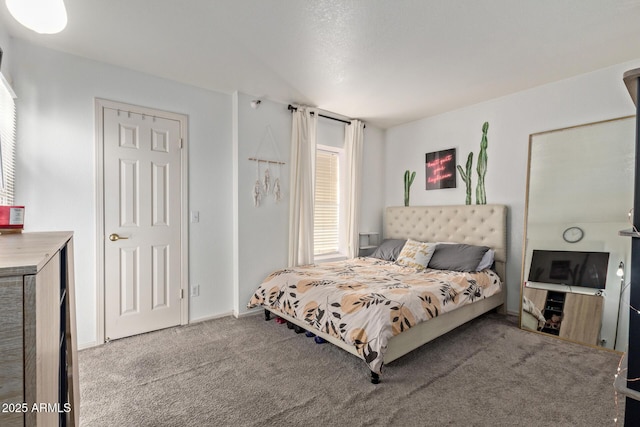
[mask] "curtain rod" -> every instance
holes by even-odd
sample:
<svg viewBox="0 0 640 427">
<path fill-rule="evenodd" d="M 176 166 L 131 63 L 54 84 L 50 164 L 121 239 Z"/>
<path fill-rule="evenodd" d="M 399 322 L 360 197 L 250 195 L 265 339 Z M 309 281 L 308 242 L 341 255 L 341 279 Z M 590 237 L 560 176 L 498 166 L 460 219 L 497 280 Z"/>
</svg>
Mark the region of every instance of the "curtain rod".
<svg viewBox="0 0 640 427">
<path fill-rule="evenodd" d="M 318 116 L 321 117 L 329 119 L 348 124 L 350 125 L 351 123 L 351 121 L 341 119 L 324 115 L 318 113 Z M 295 111 L 297 111 L 297 107 L 293 106 L 290 103 L 288 106 L 288 110 L 292 112 Z M 313 113 L 314 112 L 310 113 L 313 114 Z"/>
</svg>

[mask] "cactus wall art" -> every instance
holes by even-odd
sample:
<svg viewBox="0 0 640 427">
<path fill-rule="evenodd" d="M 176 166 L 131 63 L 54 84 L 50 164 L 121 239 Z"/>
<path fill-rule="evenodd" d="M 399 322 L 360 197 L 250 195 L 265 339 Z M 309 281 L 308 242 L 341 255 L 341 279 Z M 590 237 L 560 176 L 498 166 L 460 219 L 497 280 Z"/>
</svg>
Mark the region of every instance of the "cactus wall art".
<svg viewBox="0 0 640 427">
<path fill-rule="evenodd" d="M 485 122 L 482 127 L 482 137 L 480 145 L 480 151 L 478 155 L 478 162 L 476 170 L 478 175 L 478 181 L 476 185 L 476 204 L 481 205 L 486 203 L 485 177 L 487 170 L 487 162 L 488 158 L 487 153 L 488 143 L 487 134 L 489 126 L 489 122 Z M 460 164 L 457 168 L 466 185 L 466 195 L 465 204 L 470 205 L 472 201 L 471 184 L 471 175 L 473 159 L 473 152 L 470 152 L 464 170 Z"/>
<path fill-rule="evenodd" d="M 416 175 L 415 171 L 411 173 L 409 170 L 406 170 L 404 176 L 404 204 L 405 206 L 409 206 L 410 196 L 410 188 L 414 180 Z"/>
<path fill-rule="evenodd" d="M 486 204 L 485 177 L 487 169 L 487 149 L 488 145 L 487 134 L 489 123 L 485 122 L 482 128 L 482 136 L 478 158 L 477 172 L 478 174 L 478 180 L 476 188 L 476 204 L 481 205 Z"/>
<path fill-rule="evenodd" d="M 463 170 L 461 165 L 457 166 L 459 172 L 466 186 L 466 199 L 465 204 L 470 205 L 472 200 L 471 179 L 471 175 L 473 159 L 473 152 L 470 152 L 467 158 L 466 169 Z"/>
</svg>

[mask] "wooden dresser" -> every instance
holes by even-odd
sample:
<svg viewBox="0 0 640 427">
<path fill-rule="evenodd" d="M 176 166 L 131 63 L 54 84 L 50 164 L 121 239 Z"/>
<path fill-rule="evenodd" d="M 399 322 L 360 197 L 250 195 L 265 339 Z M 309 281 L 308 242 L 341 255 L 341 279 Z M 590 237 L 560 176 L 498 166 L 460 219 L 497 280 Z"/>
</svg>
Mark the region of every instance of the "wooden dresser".
<svg viewBox="0 0 640 427">
<path fill-rule="evenodd" d="M 4 427 L 15 426 L 79 426 L 79 397 L 74 286 L 73 241 L 71 232 L 43 232 L 0 235 L 0 425 Z"/>
</svg>

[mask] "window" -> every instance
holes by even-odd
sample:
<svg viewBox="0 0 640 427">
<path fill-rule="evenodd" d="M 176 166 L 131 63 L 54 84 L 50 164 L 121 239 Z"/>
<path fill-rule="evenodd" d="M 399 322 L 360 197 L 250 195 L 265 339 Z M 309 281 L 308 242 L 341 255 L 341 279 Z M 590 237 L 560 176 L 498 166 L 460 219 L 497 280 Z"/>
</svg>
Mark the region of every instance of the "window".
<svg viewBox="0 0 640 427">
<path fill-rule="evenodd" d="M 316 151 L 316 173 L 314 219 L 314 256 L 333 254 L 338 253 L 339 249 L 339 157 L 336 151 L 321 148 Z"/>
<path fill-rule="evenodd" d="M 314 217 L 314 257 L 316 262 L 323 262 L 346 259 L 346 214 L 348 203 L 348 195 L 345 190 L 346 176 L 344 144 L 345 138 L 345 124 L 331 120 L 318 121 L 317 128 L 315 174 Z"/>
<path fill-rule="evenodd" d="M 340 229 L 341 222 L 340 199 L 340 159 L 342 150 L 334 147 L 318 146 L 316 153 L 316 173 L 314 219 L 314 256 L 338 254 L 341 248 Z"/>
<path fill-rule="evenodd" d="M 15 94 L 4 77 L 0 73 L 0 205 L 12 205 L 14 202 L 14 178 L 15 156 L 15 129 L 16 121 Z"/>
</svg>

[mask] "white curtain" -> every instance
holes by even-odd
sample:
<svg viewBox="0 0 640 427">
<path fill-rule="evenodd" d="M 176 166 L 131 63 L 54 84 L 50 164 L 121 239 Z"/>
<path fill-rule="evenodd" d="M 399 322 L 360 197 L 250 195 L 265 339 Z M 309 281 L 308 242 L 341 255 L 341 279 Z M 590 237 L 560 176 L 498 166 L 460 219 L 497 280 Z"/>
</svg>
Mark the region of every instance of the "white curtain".
<svg viewBox="0 0 640 427">
<path fill-rule="evenodd" d="M 306 107 L 299 107 L 292 115 L 291 164 L 290 184 L 291 185 L 290 196 L 289 245 L 289 258 L 288 263 L 290 267 L 314 263 L 314 200 L 316 143 L 317 113 L 314 109 Z"/>
<path fill-rule="evenodd" d="M 359 248 L 359 226 L 362 171 L 362 159 L 364 132 L 364 123 L 358 120 L 352 120 L 350 125 L 345 125 L 345 136 L 346 178 L 345 189 L 348 196 L 346 231 L 346 240 L 347 254 L 348 258 L 353 258 L 358 256 Z"/>
</svg>

